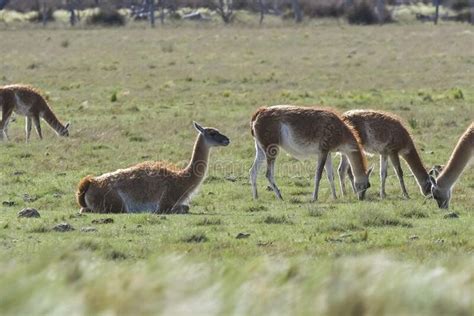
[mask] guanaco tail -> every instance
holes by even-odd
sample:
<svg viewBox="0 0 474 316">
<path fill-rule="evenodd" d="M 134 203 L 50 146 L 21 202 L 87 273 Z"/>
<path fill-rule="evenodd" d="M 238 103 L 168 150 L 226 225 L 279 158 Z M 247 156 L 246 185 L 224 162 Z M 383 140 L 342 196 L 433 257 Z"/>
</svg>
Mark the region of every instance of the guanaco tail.
<svg viewBox="0 0 474 316">
<path fill-rule="evenodd" d="M 395 172 L 398 177 L 401 189 L 404 197 L 409 199 L 403 176 L 403 171 L 401 167 L 399 155 L 405 160 L 414 175 L 422 194 L 426 196 L 431 193 L 431 184 L 428 173 L 421 160 L 410 134 L 400 119 L 393 114 L 379 111 L 369 110 L 354 110 L 343 113 L 342 118 L 346 123 L 354 127 L 360 137 L 364 151 L 371 153 L 380 155 L 380 176 L 381 182 L 380 195 L 383 199 L 386 195 L 385 186 L 386 182 L 389 157 L 394 167 Z M 353 186 L 353 177 L 346 157 L 342 155 L 340 164 L 338 170 L 341 189 L 343 195 L 346 194 L 345 185 L 345 175 L 348 174 Z"/>
<path fill-rule="evenodd" d="M 69 136 L 69 130 L 68 132 L 69 123 L 64 125 L 60 122 L 52 111 L 45 99 L 37 90 L 29 86 L 23 85 L 8 85 L 6 86 L 0 87 L 0 104 L 2 112 L 2 119 L 0 123 L 0 140 L 2 140 L 4 136 L 8 141 L 8 136 L 7 129 L 10 118 L 13 112 L 26 117 L 26 141 L 28 142 L 31 133 L 32 121 L 35 126 L 36 131 L 40 139 L 43 138 L 40 123 L 40 118 L 43 118 L 58 135 L 63 136 Z"/>
<path fill-rule="evenodd" d="M 449 205 L 452 195 L 452 190 L 456 181 L 458 180 L 462 173 L 473 159 L 474 151 L 474 122 L 470 124 L 470 125 L 460 138 L 450 157 L 450 158 L 437 178 L 430 177 L 432 184 L 432 195 L 440 208 L 447 209 Z"/>
<path fill-rule="evenodd" d="M 262 107 L 253 114 L 251 121 L 251 131 L 255 141 L 256 155 L 253 165 L 250 170 L 250 178 L 254 199 L 258 198 L 257 187 L 257 176 L 260 165 L 265 159 L 267 164 L 266 176 L 277 198 L 282 199 L 282 195 L 274 180 L 275 161 L 281 147 L 295 158 L 306 158 L 312 156 L 318 156 L 317 168 L 314 181 L 315 185 L 311 201 L 317 201 L 320 181 L 324 167 L 331 185 L 332 197 L 337 198 L 334 183 L 334 175 L 331 160 L 327 159 L 329 152 L 341 152 L 347 155 L 355 177 L 355 184 L 357 196 L 360 200 L 364 199 L 366 191 L 370 186 L 369 177 L 372 170 L 367 168 L 367 163 L 362 151 L 358 134 L 352 127 L 344 123 L 341 117 L 333 111 L 315 108 L 284 105 L 268 107 Z"/>
<path fill-rule="evenodd" d="M 185 169 L 179 169 L 171 165 L 161 162 L 144 162 L 126 169 L 122 169 L 96 177 L 87 176 L 80 181 L 76 195 L 77 201 L 81 208 L 81 212 L 114 213 L 154 212 L 161 213 L 186 213 L 189 208 L 187 204 L 204 179 L 207 169 L 210 151 L 212 147 L 229 145 L 231 140 L 214 128 L 204 128 L 194 122 L 194 126 L 198 132 L 198 136 L 195 142 L 192 158 Z"/>
</svg>

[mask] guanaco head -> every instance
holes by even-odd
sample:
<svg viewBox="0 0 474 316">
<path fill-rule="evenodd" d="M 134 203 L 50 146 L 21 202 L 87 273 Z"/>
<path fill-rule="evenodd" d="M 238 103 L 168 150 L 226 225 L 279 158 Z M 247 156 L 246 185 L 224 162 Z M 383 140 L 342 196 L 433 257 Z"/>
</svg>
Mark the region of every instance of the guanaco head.
<svg viewBox="0 0 474 316">
<path fill-rule="evenodd" d="M 70 125 L 69 121 L 68 123 L 65 124 L 63 128 L 59 131 L 59 135 L 64 137 L 68 137 L 69 135 L 69 131 L 68 129 Z"/>
<path fill-rule="evenodd" d="M 356 178 L 354 183 L 356 191 L 357 196 L 359 200 L 364 200 L 367 189 L 371 187 L 369 180 L 370 175 L 374 169 L 373 166 L 368 169 L 367 174 L 367 175 L 363 177 L 358 179 Z"/>
<path fill-rule="evenodd" d="M 205 128 L 195 122 L 193 122 L 193 124 L 196 129 L 204 138 L 207 145 L 211 147 L 218 146 L 226 146 L 230 144 L 230 141 L 228 137 L 220 133 L 217 129 L 211 128 Z"/>
<path fill-rule="evenodd" d="M 451 188 L 443 188 L 438 186 L 436 179 L 432 176 L 430 176 L 430 181 L 432 186 L 431 188 L 431 192 L 432 196 L 436 201 L 438 205 L 439 208 L 444 209 L 448 209 L 450 200 L 452 195 L 452 191 Z"/>
</svg>

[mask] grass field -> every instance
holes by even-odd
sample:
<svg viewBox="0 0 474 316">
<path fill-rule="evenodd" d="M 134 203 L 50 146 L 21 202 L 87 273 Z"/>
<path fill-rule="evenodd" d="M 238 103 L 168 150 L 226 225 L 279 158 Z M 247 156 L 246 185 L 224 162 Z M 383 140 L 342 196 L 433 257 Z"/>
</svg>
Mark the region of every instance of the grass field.
<svg viewBox="0 0 474 316">
<path fill-rule="evenodd" d="M 446 162 L 459 136 L 474 118 L 474 29 L 467 25 L 393 25 L 370 27 L 349 27 L 343 24 L 295 27 L 205 27 L 186 25 L 178 28 L 61 30 L 0 30 L 0 84 L 27 83 L 43 90 L 61 121 L 71 121 L 71 137 L 59 138 L 43 123 L 45 139 L 24 143 L 24 118 L 18 117 L 9 126 L 10 142 L 0 144 L 0 315 L 152 315 L 156 314 L 243 315 L 277 314 L 368 315 L 470 315 L 474 307 L 474 217 L 473 212 L 474 174 L 468 168 L 456 186 L 450 210 L 460 218 L 446 218 L 447 212 L 438 209 L 434 200 L 425 201 L 407 167 L 403 165 L 411 200 L 403 200 L 394 171 L 389 171 L 387 200 L 378 198 L 379 175 L 373 174 L 367 201 L 360 202 L 353 196 L 331 200 L 327 179 L 323 179 L 318 203 L 310 204 L 315 161 L 298 162 L 283 153 L 277 161 L 277 181 L 286 200 L 280 203 L 266 188 L 265 176 L 259 178 L 260 199 L 253 202 L 247 175 L 254 157 L 254 145 L 249 129 L 249 117 L 258 106 L 270 104 L 324 105 L 342 111 L 355 108 L 373 108 L 394 112 L 407 121 L 426 167 Z M 212 151 L 208 177 L 193 200 L 190 215 L 79 215 L 73 192 L 80 178 L 88 174 L 100 174 L 147 160 L 167 160 L 183 167 L 189 158 L 196 134 L 191 120 L 215 127 L 231 138 L 231 146 Z M 40 219 L 18 219 L 16 213 L 25 207 L 36 207 L 42 215 Z M 70 223 L 76 230 L 62 233 L 51 230 L 60 222 Z M 113 224 L 92 224 L 92 220 L 113 217 Z M 238 233 L 249 233 L 248 238 L 236 239 Z M 82 232 L 83 227 L 95 227 L 97 231 Z M 378 168 L 377 156 L 368 160 Z"/>
</svg>

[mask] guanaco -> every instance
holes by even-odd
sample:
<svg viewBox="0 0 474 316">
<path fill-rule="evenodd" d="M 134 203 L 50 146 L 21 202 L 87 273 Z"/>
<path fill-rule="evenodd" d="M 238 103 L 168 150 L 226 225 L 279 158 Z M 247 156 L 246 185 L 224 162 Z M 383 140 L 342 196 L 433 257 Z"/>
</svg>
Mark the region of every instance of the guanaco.
<svg viewBox="0 0 474 316">
<path fill-rule="evenodd" d="M 428 173 L 421 160 L 411 136 L 400 119 L 393 114 L 374 110 L 352 110 L 342 114 L 342 119 L 348 124 L 354 127 L 357 131 L 360 137 L 364 151 L 374 154 L 380 154 L 380 177 L 381 181 L 380 194 L 382 198 L 386 197 L 385 185 L 387 176 L 388 162 L 388 158 L 390 158 L 398 178 L 404 198 L 409 198 L 403 177 L 403 171 L 401 167 L 399 155 L 405 160 L 414 175 L 422 194 L 427 197 L 431 192 L 431 185 Z M 353 181 L 353 177 L 346 157 L 342 155 L 338 171 L 342 195 L 346 194 L 345 185 L 345 175 L 348 174 L 352 185 Z"/>
<path fill-rule="evenodd" d="M 76 195 L 77 202 L 81 207 L 81 212 L 116 213 L 152 212 L 161 213 L 187 213 L 189 207 L 187 203 L 203 181 L 207 170 L 210 151 L 211 147 L 222 146 L 227 146 L 230 142 L 229 138 L 222 134 L 215 128 L 205 128 L 193 121 L 194 126 L 198 132 L 198 136 L 195 142 L 192 158 L 186 168 L 180 169 L 164 162 L 144 162 L 126 169 L 120 169 L 97 177 L 87 176 L 80 181 Z"/>
<path fill-rule="evenodd" d="M 26 125 L 25 129 L 26 133 L 26 140 L 28 143 L 31 134 L 32 120 L 35 127 L 36 131 L 40 139 L 43 139 L 40 123 L 40 118 L 43 118 L 59 136 L 69 136 L 69 123 L 63 124 L 58 120 L 45 99 L 40 92 L 32 87 L 25 85 L 16 84 L 0 87 L 0 104 L 2 112 L 2 119 L 0 123 L 0 140 L 2 140 L 4 136 L 8 140 L 8 136 L 7 131 L 10 118 L 13 112 L 26 117 Z"/>
<path fill-rule="evenodd" d="M 331 185 L 332 196 L 336 199 L 336 192 L 334 184 L 334 175 L 331 160 L 327 158 L 329 153 L 339 151 L 347 155 L 355 176 L 356 193 L 360 201 L 364 199 L 366 191 L 370 186 L 369 177 L 372 169 L 367 170 L 367 162 L 362 150 L 358 134 L 352 127 L 344 123 L 341 117 L 333 111 L 317 108 L 286 105 L 279 105 L 259 108 L 252 116 L 250 126 L 255 142 L 256 156 L 250 171 L 250 179 L 252 186 L 253 198 L 258 199 L 257 184 L 257 176 L 260 165 L 266 158 L 267 168 L 266 176 L 277 198 L 282 200 L 282 195 L 274 180 L 275 161 L 280 147 L 297 159 L 318 155 L 318 159 L 314 182 L 315 186 L 312 196 L 312 201 L 317 201 L 320 181 L 323 170 L 326 166 L 327 176 Z"/>
<path fill-rule="evenodd" d="M 430 178 L 432 185 L 431 192 L 439 207 L 439 208 L 448 209 L 452 194 L 452 190 L 455 183 L 472 160 L 474 153 L 474 123 L 471 123 L 470 125 L 460 138 L 451 155 L 449 160 L 437 178 L 431 177 Z"/>
</svg>

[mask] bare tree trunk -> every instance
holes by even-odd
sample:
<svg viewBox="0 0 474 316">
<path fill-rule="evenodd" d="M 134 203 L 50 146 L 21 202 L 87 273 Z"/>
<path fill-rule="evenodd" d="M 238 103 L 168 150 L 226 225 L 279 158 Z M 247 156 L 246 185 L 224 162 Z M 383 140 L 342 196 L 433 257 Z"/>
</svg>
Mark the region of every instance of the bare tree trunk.
<svg viewBox="0 0 474 316">
<path fill-rule="evenodd" d="M 148 2 L 149 19 L 151 27 L 154 28 L 155 26 L 155 0 L 147 0 Z"/>
<path fill-rule="evenodd" d="M 76 15 L 75 8 L 75 4 L 73 0 L 69 0 L 68 3 L 68 9 L 70 13 L 70 22 L 71 26 L 75 26 L 76 22 Z"/>
<path fill-rule="evenodd" d="M 470 0 L 469 2 L 470 6 L 470 20 L 471 24 L 474 24 L 474 0 Z"/>
<path fill-rule="evenodd" d="M 259 24 L 262 25 L 264 18 L 265 9 L 265 5 L 264 0 L 260 0 L 258 1 L 259 3 L 260 13 L 260 17 Z"/>
<path fill-rule="evenodd" d="M 165 0 L 161 0 L 159 1 L 160 7 L 160 20 L 162 25 L 164 24 L 165 12 L 164 13 L 165 5 L 166 5 Z"/>
<path fill-rule="evenodd" d="M 295 20 L 298 23 L 302 22 L 302 15 L 301 8 L 299 2 L 299 0 L 292 0 L 292 6 L 294 14 Z"/>
<path fill-rule="evenodd" d="M 225 24 L 229 24 L 232 20 L 233 16 L 233 7 L 232 0 L 219 0 L 217 4 L 217 8 L 216 9 L 217 11 L 221 16 Z"/>
<path fill-rule="evenodd" d="M 40 9 L 42 13 L 42 23 L 43 27 L 46 26 L 47 22 L 47 8 L 46 1 L 44 0 L 42 1 L 41 2 L 41 9 Z"/>
<path fill-rule="evenodd" d="M 9 0 L 0 0 L 0 10 L 2 10 L 9 2 Z"/>
<path fill-rule="evenodd" d="M 380 24 L 383 24 L 385 20 L 385 7 L 384 0 L 377 0 L 377 16 Z"/>
<path fill-rule="evenodd" d="M 435 0 L 436 9 L 435 11 L 434 24 L 436 25 L 438 22 L 439 14 L 439 10 L 440 0 Z"/>
</svg>

